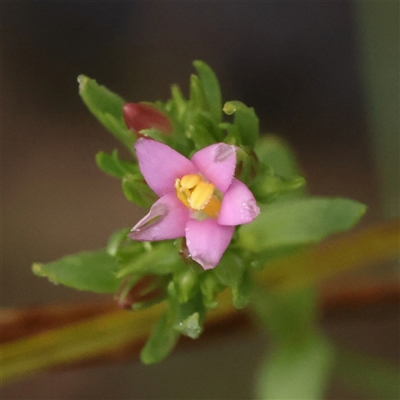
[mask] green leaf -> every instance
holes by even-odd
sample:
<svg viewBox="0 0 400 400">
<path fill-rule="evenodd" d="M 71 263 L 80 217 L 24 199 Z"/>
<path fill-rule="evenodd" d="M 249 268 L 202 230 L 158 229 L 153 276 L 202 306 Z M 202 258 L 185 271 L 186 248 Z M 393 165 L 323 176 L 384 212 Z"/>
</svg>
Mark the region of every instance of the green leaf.
<svg viewBox="0 0 400 400">
<path fill-rule="evenodd" d="M 212 271 L 222 285 L 232 287 L 237 286 L 242 279 L 244 271 L 247 269 L 244 263 L 243 257 L 228 248 L 227 250 L 218 264 Z"/>
<path fill-rule="evenodd" d="M 269 175 L 265 173 L 260 175 L 255 179 L 254 179 L 249 187 L 255 197 L 259 202 L 263 202 L 265 203 L 270 202 L 283 195 L 293 195 L 290 197 L 300 197 L 304 194 L 302 189 L 306 186 L 306 180 L 302 177 L 293 175 L 291 178 L 282 178 L 275 175 Z"/>
<path fill-rule="evenodd" d="M 219 128 L 225 131 L 225 136 L 224 141 L 225 143 L 238 146 L 242 144 L 240 134 L 238 128 L 234 125 L 230 123 L 224 122 L 223 122 L 219 124 Z"/>
<path fill-rule="evenodd" d="M 300 171 L 295 158 L 294 154 L 286 143 L 281 139 L 273 135 L 267 135 L 258 141 L 257 145 L 254 149 L 260 161 L 268 165 L 274 171 L 275 175 L 285 179 L 290 179 L 294 176 L 299 175 Z"/>
<path fill-rule="evenodd" d="M 127 199 L 140 207 L 149 208 L 157 199 L 157 197 L 153 191 L 149 187 L 143 179 L 142 175 L 125 174 L 122 179 L 122 189 L 124 194 Z"/>
<path fill-rule="evenodd" d="M 171 88 L 172 101 L 171 104 L 172 109 L 171 112 L 174 112 L 178 120 L 181 121 L 186 110 L 187 106 L 187 101 L 184 97 L 178 85 L 172 85 Z M 169 108 L 168 111 L 170 111 Z"/>
<path fill-rule="evenodd" d="M 254 287 L 250 272 L 246 271 L 243 275 L 241 280 L 237 284 L 232 287 L 232 301 L 235 308 L 240 309 L 244 308 L 249 304 L 252 293 Z"/>
<path fill-rule="evenodd" d="M 195 293 L 198 288 L 198 273 L 192 268 L 189 267 L 180 271 L 175 274 L 173 280 L 174 286 L 174 290 L 177 299 L 179 303 L 184 303 L 188 301 Z"/>
<path fill-rule="evenodd" d="M 123 119 L 122 108 L 125 103 L 126 103 L 124 99 L 112 92 L 105 87 L 100 85 L 94 80 L 82 75 L 78 76 L 79 90 L 79 94 L 86 105 L 92 113 L 115 137 L 132 151 L 132 145 L 135 139 L 134 134 L 127 128 Z"/>
<path fill-rule="evenodd" d="M 173 349 L 179 337 L 179 333 L 174 328 L 173 323 L 173 319 L 167 309 L 163 314 L 152 331 L 150 336 L 140 354 L 141 360 L 144 364 L 151 364 L 159 362 L 167 356 Z"/>
<path fill-rule="evenodd" d="M 236 114 L 234 116 L 234 125 L 237 126 L 239 132 L 241 137 L 241 141 L 245 146 L 254 147 L 259 137 L 259 122 L 258 118 L 255 113 L 253 108 L 250 108 L 241 102 L 237 101 L 231 101 L 224 104 L 223 111 L 228 115 Z"/>
<path fill-rule="evenodd" d="M 118 277 L 123 277 L 132 274 L 147 274 L 164 275 L 181 271 L 182 270 L 186 270 L 188 267 L 183 261 L 174 245 L 170 242 L 165 241 L 151 246 L 149 250 L 139 255 L 136 254 L 133 259 L 130 260 L 123 264 L 123 269 L 118 273 Z"/>
<path fill-rule="evenodd" d="M 210 309 L 216 308 L 218 303 L 217 304 L 216 297 L 217 295 L 224 287 L 219 281 L 211 269 L 210 271 L 205 271 L 201 276 L 200 288 L 203 296 L 203 302 L 206 307 Z"/>
<path fill-rule="evenodd" d="M 106 250 L 109 255 L 113 257 L 114 257 L 118 254 L 118 250 L 119 250 L 123 242 L 127 241 L 127 235 L 129 234 L 130 230 L 129 228 L 124 228 L 113 233 L 110 237 L 107 244 Z"/>
<path fill-rule="evenodd" d="M 208 65 L 201 61 L 197 60 L 193 64 L 197 71 L 199 75 L 200 80 L 203 90 L 209 109 L 211 115 L 213 119 L 217 124 L 221 122 L 222 101 L 220 88 L 218 80 L 215 75 L 212 69 Z"/>
<path fill-rule="evenodd" d="M 251 224 L 241 226 L 239 243 L 241 247 L 256 252 L 278 247 L 293 246 L 318 242 L 331 234 L 348 230 L 359 220 L 366 210 L 366 206 L 356 201 L 343 198 L 309 197 L 261 206 L 261 213 Z"/>
<path fill-rule="evenodd" d="M 315 291 L 311 289 L 306 290 L 302 289 L 289 292 L 272 292 L 256 287 L 252 294 L 252 304 L 258 316 L 268 331 L 271 337 L 275 342 L 294 343 L 301 341 L 306 341 L 313 332 L 315 322 L 316 308 L 316 300 Z"/>
<path fill-rule="evenodd" d="M 359 391 L 372 399 L 391 400 L 400 398 L 400 382 L 398 366 L 385 360 L 380 359 L 363 354 L 359 354 L 339 349 L 337 356 L 337 365 L 336 369 L 339 375 L 339 379 L 350 387 Z"/>
<path fill-rule="evenodd" d="M 309 337 L 308 340 L 290 344 L 283 343 L 277 348 L 272 351 L 266 358 L 259 372 L 256 388 L 257 393 L 256 398 L 261 400 L 292 399 L 302 399 L 313 400 L 322 399 L 327 380 L 333 364 L 333 352 L 331 347 L 328 342 L 318 335 L 314 334 Z"/>
<path fill-rule="evenodd" d="M 210 145 L 216 142 L 219 134 L 214 127 L 211 122 L 204 113 L 196 112 L 190 112 L 188 115 L 186 134 L 188 138 L 192 139 L 195 144 L 197 149 L 201 149 Z"/>
<path fill-rule="evenodd" d="M 121 179 L 125 174 L 130 173 L 134 174 L 139 172 L 138 166 L 129 161 L 121 160 L 118 156 L 117 150 L 114 150 L 111 155 L 101 151 L 96 154 L 96 163 L 99 168 L 104 172 L 110 175 Z"/>
<path fill-rule="evenodd" d="M 189 98 L 191 105 L 192 106 L 194 110 L 200 111 L 207 110 L 206 107 L 206 101 L 202 86 L 200 81 L 197 75 L 192 74 L 190 78 L 190 91 Z"/>
<path fill-rule="evenodd" d="M 91 291 L 101 293 L 116 293 L 122 280 L 116 277 L 119 267 L 115 258 L 111 256 L 104 250 L 90 252 L 82 252 L 77 254 L 64 257 L 57 261 L 46 263 L 34 263 L 32 267 L 34 274 L 42 277 L 46 277 L 52 282 L 56 284 L 60 284 L 80 290 Z"/>
<path fill-rule="evenodd" d="M 316 303 L 314 290 L 303 290 L 286 293 L 269 292 L 257 289 L 253 292 L 252 303 L 257 314 L 268 331 L 272 340 L 272 352 L 268 353 L 259 372 L 256 388 L 258 399 L 305 399 L 310 400 L 323 398 L 323 393 L 328 377 L 333 365 L 334 355 L 332 347 L 316 329 Z"/>
</svg>

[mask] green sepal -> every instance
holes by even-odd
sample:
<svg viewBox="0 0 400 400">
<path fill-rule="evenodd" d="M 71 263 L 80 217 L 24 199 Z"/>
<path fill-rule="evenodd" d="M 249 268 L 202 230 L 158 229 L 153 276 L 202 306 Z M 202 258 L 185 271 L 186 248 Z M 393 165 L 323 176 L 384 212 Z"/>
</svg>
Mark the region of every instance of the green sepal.
<svg viewBox="0 0 400 400">
<path fill-rule="evenodd" d="M 225 114 L 230 115 L 234 114 L 234 125 L 237 126 L 238 130 L 240 134 L 242 144 L 251 148 L 255 146 L 259 136 L 259 122 L 258 118 L 255 113 L 253 108 L 248 107 L 243 103 L 239 101 L 231 101 L 224 104 L 223 110 Z"/>
<path fill-rule="evenodd" d="M 121 278 L 117 276 L 119 268 L 117 260 L 113 257 L 107 254 L 106 250 L 98 250 L 100 251 L 84 252 L 66 256 L 54 262 L 46 263 L 34 263 L 32 267 L 33 273 L 42 277 L 46 277 L 52 282 L 56 284 L 60 284 L 80 290 L 90 291 L 100 293 L 116 293 L 121 282 Z"/>
<path fill-rule="evenodd" d="M 94 80 L 82 75 L 78 76 L 79 89 L 79 93 L 83 101 L 95 117 L 121 142 L 131 151 L 135 138 L 133 133 L 126 126 L 123 117 L 122 108 L 126 102 L 124 99 L 112 92 L 104 86 L 100 85 Z"/>
<path fill-rule="evenodd" d="M 126 199 L 139 206 L 145 208 L 150 208 L 153 203 L 157 200 L 157 197 L 153 191 L 149 187 L 143 179 L 142 175 L 136 174 L 125 174 L 122 179 L 122 189 Z"/>
<path fill-rule="evenodd" d="M 341 198 L 308 197 L 260 206 L 261 212 L 253 222 L 240 228 L 239 246 L 247 250 L 258 252 L 274 248 L 303 245 L 317 242 L 332 234 L 348 230 L 359 220 L 366 210 L 366 205 L 353 200 Z"/>
<path fill-rule="evenodd" d="M 118 157 L 118 152 L 119 151 L 115 150 L 110 154 L 101 151 L 95 155 L 96 165 L 104 172 L 110 175 L 121 179 L 125 174 L 130 173 L 132 174 L 139 173 L 139 169 L 137 165 L 131 162 L 123 160 Z"/>
<path fill-rule="evenodd" d="M 173 349 L 177 342 L 180 334 L 174 327 L 174 315 L 169 309 L 164 312 L 152 331 L 149 338 L 141 351 L 140 355 L 141 361 L 145 364 L 151 364 L 159 362 L 169 355 L 169 354 Z"/>
<path fill-rule="evenodd" d="M 208 107 L 210 114 L 216 124 L 220 123 L 222 115 L 222 100 L 219 82 L 215 75 L 213 71 L 208 65 L 201 61 L 197 60 L 192 63 L 198 72 L 203 91 Z"/>
</svg>

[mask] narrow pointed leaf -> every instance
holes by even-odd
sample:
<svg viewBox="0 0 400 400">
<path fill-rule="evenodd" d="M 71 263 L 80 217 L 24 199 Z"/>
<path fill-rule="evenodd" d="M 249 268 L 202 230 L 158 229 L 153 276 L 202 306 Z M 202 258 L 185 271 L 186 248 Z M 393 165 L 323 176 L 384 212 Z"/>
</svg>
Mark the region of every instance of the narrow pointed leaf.
<svg viewBox="0 0 400 400">
<path fill-rule="evenodd" d="M 259 134 L 259 122 L 258 118 L 255 113 L 253 108 L 248 107 L 241 102 L 237 101 L 231 101 L 224 104 L 223 111 L 228 115 L 234 114 L 234 125 L 237 126 L 239 132 L 241 137 L 241 142 L 246 146 L 253 148 L 258 140 Z"/>
<path fill-rule="evenodd" d="M 86 105 L 95 117 L 121 142 L 131 150 L 134 139 L 133 133 L 126 127 L 122 114 L 122 108 L 126 101 L 105 87 L 100 85 L 94 80 L 82 75 L 78 76 L 79 90 L 79 94 Z"/>
<path fill-rule="evenodd" d="M 241 227 L 240 234 L 240 244 L 243 248 L 257 252 L 270 249 L 288 246 L 315 243 L 332 234 L 348 230 L 359 220 L 366 210 L 366 206 L 358 202 L 349 199 L 339 198 L 309 197 L 261 206 L 261 213 L 252 223 Z"/>
<path fill-rule="evenodd" d="M 333 364 L 333 351 L 330 345 L 320 336 L 315 334 L 309 336 L 308 340 L 295 343 L 284 343 L 277 348 L 268 355 L 259 373 L 256 398 L 260 400 L 291 399 L 297 399 L 318 400 L 323 398 L 326 383 Z"/>
<path fill-rule="evenodd" d="M 213 119 L 216 123 L 221 123 L 222 105 L 222 101 L 220 88 L 218 80 L 215 75 L 212 69 L 208 65 L 201 61 L 197 60 L 193 64 L 199 74 L 200 80 L 203 90 L 209 109 L 211 115 Z"/>
<path fill-rule="evenodd" d="M 141 175 L 134 175 L 128 173 L 123 176 L 122 181 L 122 189 L 124 194 L 127 199 L 140 207 L 149 208 L 157 200 L 157 196 L 155 194 L 144 181 Z"/>
<path fill-rule="evenodd" d="M 150 336 L 140 354 L 141 359 L 144 364 L 152 364 L 160 361 L 166 357 L 173 349 L 179 337 L 179 332 L 176 331 L 173 326 L 173 322 L 167 312 L 164 313 L 152 331 Z"/>
<path fill-rule="evenodd" d="M 32 269 L 35 274 L 42 277 L 46 277 L 52 282 L 56 284 L 60 284 L 80 290 L 91 291 L 101 293 L 116 293 L 121 282 L 121 279 L 117 278 L 117 274 L 119 266 L 115 258 L 110 256 L 104 249 L 99 251 L 83 252 L 61 258 L 62 259 L 49 263 L 37 263 L 33 264 Z"/>
<path fill-rule="evenodd" d="M 108 154 L 102 151 L 96 154 L 96 163 L 99 168 L 104 172 L 110 175 L 121 179 L 125 174 L 129 173 L 133 174 L 135 173 L 139 173 L 139 168 L 134 164 L 128 161 L 123 160 L 119 158 L 116 150 L 111 153 L 113 154 Z"/>
</svg>

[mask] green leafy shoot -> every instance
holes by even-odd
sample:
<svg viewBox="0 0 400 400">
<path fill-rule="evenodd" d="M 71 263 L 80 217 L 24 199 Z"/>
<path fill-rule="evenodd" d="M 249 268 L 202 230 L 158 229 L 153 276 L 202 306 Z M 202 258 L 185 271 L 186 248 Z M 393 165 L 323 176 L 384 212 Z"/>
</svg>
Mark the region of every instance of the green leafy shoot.
<svg viewBox="0 0 400 400">
<path fill-rule="evenodd" d="M 297 199 L 261 206 L 261 213 L 252 223 L 241 227 L 239 244 L 243 249 L 250 250 L 256 253 L 262 251 L 281 247 L 305 245 L 317 242 L 332 234 L 348 230 L 357 223 L 366 210 L 365 205 L 355 201 L 343 198 L 310 197 Z"/>
<path fill-rule="evenodd" d="M 107 174 L 115 177 L 121 179 L 124 175 L 128 173 L 133 174 L 140 174 L 139 170 L 138 165 L 132 162 L 123 160 L 119 158 L 117 150 L 113 150 L 112 154 L 108 154 L 102 151 L 96 154 L 96 163 L 99 168 L 100 169 Z"/>
<path fill-rule="evenodd" d="M 132 145 L 135 139 L 133 134 L 126 126 L 122 114 L 122 108 L 126 101 L 105 87 L 100 85 L 94 80 L 82 75 L 81 74 L 78 78 L 80 96 L 91 112 L 112 134 L 132 152 Z"/>
<path fill-rule="evenodd" d="M 241 143 L 242 144 L 251 148 L 254 148 L 258 139 L 259 135 L 259 122 L 258 118 L 255 113 L 253 108 L 250 108 L 241 102 L 237 101 L 231 101 L 224 104 L 223 110 L 225 114 L 230 115 L 234 114 L 234 124 L 237 128 L 240 135 Z"/>
<path fill-rule="evenodd" d="M 141 360 L 144 364 L 151 364 L 159 362 L 169 354 L 175 346 L 180 334 L 174 327 L 174 315 L 170 310 L 166 310 L 163 314 L 152 331 L 148 340 L 147 341 L 140 354 Z"/>
<path fill-rule="evenodd" d="M 221 122 L 222 108 L 222 100 L 220 88 L 218 80 L 212 70 L 208 65 L 201 61 L 197 60 L 193 64 L 197 71 L 199 75 L 200 81 L 203 91 L 211 116 L 216 124 L 218 124 Z"/>
<path fill-rule="evenodd" d="M 33 264 L 32 269 L 35 274 L 41 277 L 46 277 L 52 282 L 56 284 L 60 284 L 80 290 L 90 291 L 100 293 L 116 293 L 121 282 L 121 278 L 117 277 L 119 266 L 115 258 L 111 256 L 104 250 L 85 252 L 69 255 L 51 263 L 37 263 Z"/>
</svg>

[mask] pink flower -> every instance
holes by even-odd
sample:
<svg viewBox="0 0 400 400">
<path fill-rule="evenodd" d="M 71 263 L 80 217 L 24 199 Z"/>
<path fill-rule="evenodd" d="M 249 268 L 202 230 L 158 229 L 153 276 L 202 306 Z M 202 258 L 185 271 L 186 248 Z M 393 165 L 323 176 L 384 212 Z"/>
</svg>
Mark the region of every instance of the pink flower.
<svg viewBox="0 0 400 400">
<path fill-rule="evenodd" d="M 140 103 L 126 103 L 123 107 L 123 116 L 126 126 L 130 129 L 134 130 L 138 137 L 144 136 L 138 133 L 144 129 L 156 128 L 161 132 L 168 135 L 172 133 L 172 126 L 168 117 L 151 105 Z"/>
<path fill-rule="evenodd" d="M 190 256 L 205 269 L 215 268 L 233 237 L 235 226 L 251 222 L 260 212 L 253 195 L 245 184 L 234 178 L 236 162 L 236 147 L 223 143 L 214 144 L 196 152 L 190 160 L 166 145 L 156 141 L 141 138 L 134 144 L 141 172 L 148 185 L 160 198 L 152 206 L 149 213 L 134 226 L 129 235 L 132 239 L 140 241 L 156 241 L 185 237 Z"/>
</svg>

